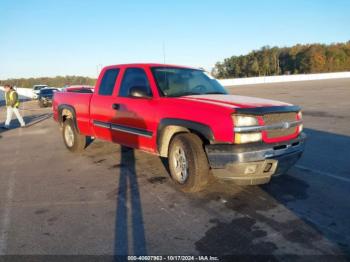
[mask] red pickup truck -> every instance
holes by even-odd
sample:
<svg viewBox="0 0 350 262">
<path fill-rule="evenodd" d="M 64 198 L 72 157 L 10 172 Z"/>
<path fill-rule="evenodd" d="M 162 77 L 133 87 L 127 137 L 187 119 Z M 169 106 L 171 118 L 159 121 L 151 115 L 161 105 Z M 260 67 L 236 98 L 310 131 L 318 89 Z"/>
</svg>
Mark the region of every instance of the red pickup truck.
<svg viewBox="0 0 350 262">
<path fill-rule="evenodd" d="M 302 114 L 300 108 L 286 103 L 258 98 L 231 95 L 213 78 L 202 70 L 187 67 L 159 64 L 125 64 L 105 67 L 102 71 L 94 88 L 76 88 L 55 94 L 53 101 L 54 118 L 62 128 L 63 140 L 69 150 L 75 152 L 83 150 L 86 146 L 87 137 L 93 137 L 121 144 L 133 148 L 142 150 L 168 159 L 170 174 L 177 187 L 186 192 L 198 191 L 204 188 L 211 176 L 221 179 L 231 180 L 239 184 L 261 184 L 269 182 L 272 176 L 285 173 L 300 157 L 304 148 L 305 135 L 302 131 Z"/>
</svg>

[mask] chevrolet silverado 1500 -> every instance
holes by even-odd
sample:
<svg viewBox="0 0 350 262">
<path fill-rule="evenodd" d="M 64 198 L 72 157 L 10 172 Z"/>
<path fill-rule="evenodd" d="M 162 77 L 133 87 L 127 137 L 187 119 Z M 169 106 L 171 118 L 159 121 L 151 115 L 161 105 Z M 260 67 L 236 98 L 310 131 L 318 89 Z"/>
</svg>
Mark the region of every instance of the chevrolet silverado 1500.
<svg viewBox="0 0 350 262">
<path fill-rule="evenodd" d="M 83 150 L 86 146 L 87 137 L 93 137 L 117 143 L 129 147 L 142 150 L 167 158 L 171 177 L 178 188 L 186 192 L 198 191 L 204 188 L 211 176 L 221 179 L 231 180 L 239 184 L 261 184 L 269 182 L 271 177 L 285 173 L 299 158 L 303 152 L 305 136 L 303 131 L 301 108 L 286 103 L 258 98 L 231 95 L 212 77 L 202 70 L 187 67 L 159 64 L 125 64 L 105 67 L 101 72 L 95 87 L 91 89 L 74 89 L 56 93 L 53 100 L 54 119 L 62 126 L 63 141 L 69 150 L 75 152 Z"/>
</svg>

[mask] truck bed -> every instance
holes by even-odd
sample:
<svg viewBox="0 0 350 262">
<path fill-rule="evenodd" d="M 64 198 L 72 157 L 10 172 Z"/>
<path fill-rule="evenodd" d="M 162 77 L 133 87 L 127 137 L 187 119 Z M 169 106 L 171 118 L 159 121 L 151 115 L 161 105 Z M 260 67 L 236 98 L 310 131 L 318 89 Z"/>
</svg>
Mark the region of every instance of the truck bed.
<svg viewBox="0 0 350 262">
<path fill-rule="evenodd" d="M 68 107 L 70 106 L 74 108 L 75 112 L 76 121 L 80 132 L 85 135 L 89 136 L 93 135 L 90 122 L 90 102 L 93 94 L 92 93 L 72 91 L 64 91 L 62 92 L 58 92 L 54 95 L 53 102 L 53 106 L 54 118 L 57 122 L 58 118 L 59 110 L 58 106 L 63 107 Z"/>
</svg>

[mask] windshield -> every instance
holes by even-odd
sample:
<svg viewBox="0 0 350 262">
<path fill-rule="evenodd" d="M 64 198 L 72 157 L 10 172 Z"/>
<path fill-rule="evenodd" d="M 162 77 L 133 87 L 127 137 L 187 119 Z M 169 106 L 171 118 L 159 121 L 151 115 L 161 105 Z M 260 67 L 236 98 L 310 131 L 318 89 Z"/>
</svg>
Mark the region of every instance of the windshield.
<svg viewBox="0 0 350 262">
<path fill-rule="evenodd" d="M 191 95 L 214 94 L 227 94 L 227 93 L 223 86 L 220 85 L 217 80 L 213 78 L 201 70 L 193 69 L 178 68 L 164 67 L 159 67 L 151 69 L 159 90 L 163 96 L 172 97 Z"/>
<path fill-rule="evenodd" d="M 38 86 L 34 86 L 34 90 L 39 90 L 45 87 L 48 87 L 44 85 L 36 85 Z"/>
</svg>

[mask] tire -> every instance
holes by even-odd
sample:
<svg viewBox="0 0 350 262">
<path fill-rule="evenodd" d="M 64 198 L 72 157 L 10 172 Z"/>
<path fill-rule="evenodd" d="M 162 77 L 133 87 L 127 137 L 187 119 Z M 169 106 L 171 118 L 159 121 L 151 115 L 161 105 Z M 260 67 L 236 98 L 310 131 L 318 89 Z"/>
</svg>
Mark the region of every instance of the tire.
<svg viewBox="0 0 350 262">
<path fill-rule="evenodd" d="M 79 134 L 79 133 L 76 127 L 73 119 L 68 118 L 64 121 L 62 130 L 62 134 L 64 143 L 68 150 L 72 152 L 81 152 L 85 149 L 86 145 L 86 136 Z"/>
<path fill-rule="evenodd" d="M 204 189 L 208 182 L 210 177 L 209 165 L 207 157 L 203 147 L 203 142 L 199 137 L 191 133 L 182 133 L 175 136 L 170 143 L 168 158 L 169 168 L 172 179 L 178 189 L 184 192 L 198 192 Z"/>
</svg>

